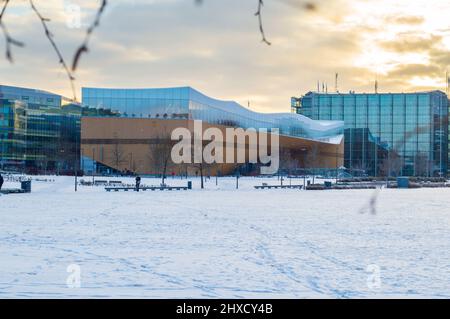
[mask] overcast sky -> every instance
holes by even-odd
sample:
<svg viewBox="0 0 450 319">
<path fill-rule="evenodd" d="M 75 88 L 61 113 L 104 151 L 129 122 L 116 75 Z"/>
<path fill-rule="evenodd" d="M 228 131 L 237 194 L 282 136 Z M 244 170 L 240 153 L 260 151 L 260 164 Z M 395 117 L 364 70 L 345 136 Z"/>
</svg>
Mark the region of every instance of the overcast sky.
<svg viewBox="0 0 450 319">
<path fill-rule="evenodd" d="M 379 90 L 383 92 L 445 89 L 445 71 L 450 68 L 450 0 L 315 0 L 316 10 L 305 10 L 305 3 L 300 0 L 266 0 L 263 13 L 264 27 L 272 47 L 262 43 L 255 14 L 258 0 L 203 0 L 203 5 L 197 7 L 194 0 L 111 0 L 100 27 L 93 36 L 89 53 L 83 57 L 76 75 L 78 91 L 82 86 L 133 88 L 191 86 L 212 97 L 237 101 L 246 106 L 249 100 L 252 109 L 264 112 L 290 112 L 290 96 L 298 96 L 317 89 L 317 81 L 328 82 L 328 91 L 334 91 L 335 73 L 339 73 L 339 91 L 373 92 L 375 78 L 379 80 Z M 13 48 L 14 64 L 10 64 L 5 58 L 0 59 L 0 84 L 39 88 L 71 97 L 70 87 L 54 53 L 45 38 L 40 24 L 28 7 L 28 1 L 12 0 L 4 19 L 12 36 L 26 44 L 26 48 Z M 98 0 L 35 0 L 36 4 L 45 16 L 51 19 L 50 26 L 67 60 L 71 61 L 75 50 L 82 40 L 86 28 L 92 20 Z M 76 6 L 81 8 L 81 26 L 77 27 Z M 0 49 L 4 49 L 3 35 L 0 33 Z"/>
</svg>

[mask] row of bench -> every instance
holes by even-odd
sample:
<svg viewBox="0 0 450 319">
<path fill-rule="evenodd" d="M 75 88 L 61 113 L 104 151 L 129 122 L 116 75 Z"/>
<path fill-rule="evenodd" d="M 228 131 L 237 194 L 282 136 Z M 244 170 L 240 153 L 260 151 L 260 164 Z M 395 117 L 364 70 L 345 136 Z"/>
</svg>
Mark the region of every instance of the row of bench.
<svg viewBox="0 0 450 319">
<path fill-rule="evenodd" d="M 162 191 L 166 190 L 169 191 L 178 190 L 176 191 L 183 190 L 188 190 L 189 188 L 184 186 L 180 186 L 170 187 L 166 186 L 168 187 L 141 187 L 140 186 L 139 191 L 155 191 L 157 190 Z M 105 190 L 109 192 L 114 191 L 114 192 L 125 191 L 125 192 L 132 191 L 137 191 L 139 190 L 135 187 L 106 187 Z"/>
<path fill-rule="evenodd" d="M 118 186 L 123 185 L 123 182 L 121 181 L 116 181 L 98 180 L 93 181 L 95 182 L 90 181 L 82 180 L 80 181 L 80 185 L 85 186 Z"/>
<path fill-rule="evenodd" d="M 261 186 L 254 186 L 256 190 L 257 189 L 302 189 L 305 187 L 302 185 L 263 185 Z"/>
</svg>

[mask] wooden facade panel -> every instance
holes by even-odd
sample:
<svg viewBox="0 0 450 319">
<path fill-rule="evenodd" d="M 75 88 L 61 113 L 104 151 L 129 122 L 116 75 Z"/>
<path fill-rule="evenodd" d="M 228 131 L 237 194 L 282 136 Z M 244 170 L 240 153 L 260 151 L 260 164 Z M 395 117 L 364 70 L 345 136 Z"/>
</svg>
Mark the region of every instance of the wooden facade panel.
<svg viewBox="0 0 450 319">
<path fill-rule="evenodd" d="M 194 122 L 190 120 L 172 120 L 116 118 L 83 118 L 81 125 L 81 151 L 83 156 L 91 158 L 100 163 L 121 171 L 129 170 L 141 174 L 160 174 L 158 166 L 154 161 L 152 147 L 163 141 L 174 144 L 170 139 L 171 132 L 177 128 L 186 128 L 193 132 Z M 293 158 L 298 168 L 334 168 L 343 166 L 343 160 L 344 146 L 343 142 L 337 145 L 305 139 L 284 136 L 280 136 L 280 167 L 284 168 L 288 167 L 286 158 Z M 218 173 L 223 174 L 233 174 L 238 164 L 215 164 L 208 166 L 208 173 L 214 175 Z M 187 165 L 178 165 L 170 164 L 167 173 L 176 175 L 186 173 L 195 174 L 196 169 Z M 225 136 L 226 126 L 214 125 L 203 122 L 203 130 L 212 127 L 219 128 Z M 248 154 L 248 144 L 235 147 L 245 147 Z M 120 150 L 120 161 L 117 156 Z"/>
</svg>

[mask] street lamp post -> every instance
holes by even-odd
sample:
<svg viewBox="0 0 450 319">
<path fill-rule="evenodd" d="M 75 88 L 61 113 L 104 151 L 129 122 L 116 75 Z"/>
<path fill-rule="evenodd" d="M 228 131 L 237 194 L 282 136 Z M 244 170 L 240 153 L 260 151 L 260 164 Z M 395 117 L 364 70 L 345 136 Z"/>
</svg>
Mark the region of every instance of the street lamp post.
<svg viewBox="0 0 450 319">
<path fill-rule="evenodd" d="M 389 181 L 391 174 L 391 156 L 389 151 L 388 154 L 388 172 L 387 176 L 388 174 L 387 181 L 387 187 L 389 187 Z"/>
<path fill-rule="evenodd" d="M 303 167 L 304 165 L 303 173 L 303 183 L 304 181 L 303 185 L 305 190 L 306 188 L 306 160 L 307 152 L 307 148 L 303 148 L 300 150 L 304 153 L 303 158 Z"/>
<path fill-rule="evenodd" d="M 336 177 L 335 183 L 338 184 L 338 172 L 339 174 L 338 165 L 338 147 L 336 147 L 335 158 L 336 175 L 335 177 Z"/>
<path fill-rule="evenodd" d="M 130 162 L 129 164 L 130 170 L 133 174 L 134 173 L 133 162 L 133 153 L 128 154 L 130 155 Z"/>
<path fill-rule="evenodd" d="M 95 154 L 95 148 L 93 148 L 92 151 L 92 159 L 93 163 L 92 172 L 92 183 L 94 186 L 95 181 L 95 177 L 94 170 L 96 171 Z"/>
<path fill-rule="evenodd" d="M 78 134 L 76 134 L 75 143 L 75 154 L 74 158 L 75 162 L 74 164 L 75 186 L 75 192 L 77 192 L 78 188 L 78 179 L 77 181 L 78 174 L 78 170 L 79 152 L 79 147 L 78 140 L 79 142 Z"/>
</svg>

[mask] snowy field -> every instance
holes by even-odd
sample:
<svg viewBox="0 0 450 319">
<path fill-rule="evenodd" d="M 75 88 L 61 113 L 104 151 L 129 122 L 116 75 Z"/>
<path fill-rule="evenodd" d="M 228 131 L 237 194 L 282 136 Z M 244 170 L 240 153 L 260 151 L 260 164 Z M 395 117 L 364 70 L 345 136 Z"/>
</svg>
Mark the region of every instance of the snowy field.
<svg viewBox="0 0 450 319">
<path fill-rule="evenodd" d="M 427 297 L 450 298 L 450 189 L 382 190 L 376 199 L 377 214 L 370 214 L 369 204 L 376 194 L 374 190 L 318 191 L 282 190 L 256 190 L 252 187 L 263 183 L 276 184 L 277 180 L 241 178 L 240 189 L 236 191 L 234 178 L 220 179 L 218 188 L 213 178 L 206 183 L 206 191 L 199 190 L 199 180 L 194 180 L 194 190 L 177 192 L 106 193 L 102 187 L 79 187 L 78 193 L 73 192 L 73 178 L 59 177 L 53 182 L 33 182 L 33 194 L 0 196 L 0 298 L 282 298 L 362 298 Z M 70 271 L 79 267 L 80 288 L 67 281 Z M 185 185 L 186 181 L 168 179 L 168 185 Z M 144 184 L 159 184 L 159 180 L 143 179 Z M 4 187 L 19 186 L 8 183 Z"/>
</svg>

